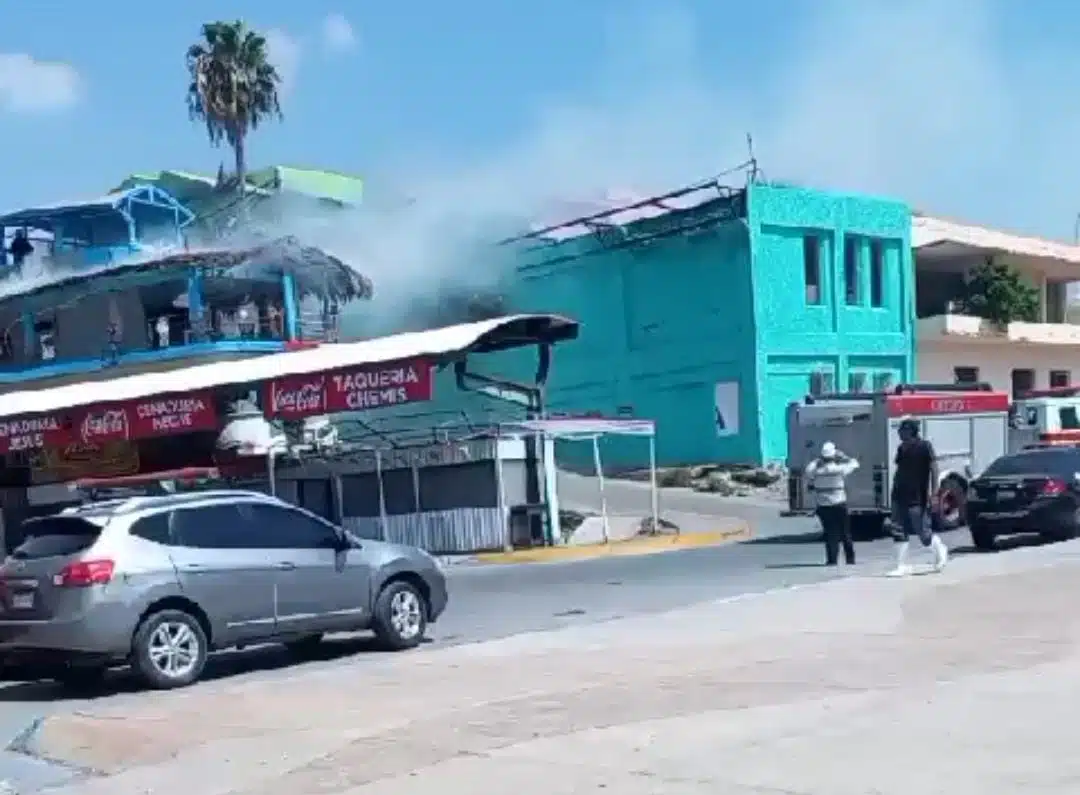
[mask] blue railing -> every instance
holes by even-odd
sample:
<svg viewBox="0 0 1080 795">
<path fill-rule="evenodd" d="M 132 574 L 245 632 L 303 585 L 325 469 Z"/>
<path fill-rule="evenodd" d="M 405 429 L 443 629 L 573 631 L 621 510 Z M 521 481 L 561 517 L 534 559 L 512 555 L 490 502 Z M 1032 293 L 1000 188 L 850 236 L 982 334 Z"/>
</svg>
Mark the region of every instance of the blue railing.
<svg viewBox="0 0 1080 795">
<path fill-rule="evenodd" d="M 147 322 L 145 344 L 132 346 L 131 340 L 110 342 L 105 334 L 99 357 L 57 358 L 51 343 L 39 344 L 35 357 L 29 361 L 15 362 L 10 360 L 10 348 L 6 348 L 7 362 L 0 356 L 0 385 L 25 383 L 39 379 L 85 374 L 116 367 L 138 369 L 140 365 L 224 355 L 254 355 L 284 351 L 287 345 L 283 318 L 279 316 L 261 317 L 255 320 L 235 317 L 215 317 L 203 328 L 193 329 L 185 312 L 159 316 L 167 322 L 167 333 L 157 318 Z M 337 342 L 336 322 L 327 323 L 326 319 L 312 315 L 302 317 L 298 329 L 302 340 Z"/>
</svg>

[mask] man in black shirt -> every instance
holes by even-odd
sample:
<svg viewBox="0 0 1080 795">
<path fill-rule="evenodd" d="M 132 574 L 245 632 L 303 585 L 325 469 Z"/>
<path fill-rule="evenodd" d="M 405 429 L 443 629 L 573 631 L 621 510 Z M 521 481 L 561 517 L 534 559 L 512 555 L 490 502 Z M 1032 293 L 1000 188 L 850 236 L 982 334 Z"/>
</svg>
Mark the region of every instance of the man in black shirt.
<svg viewBox="0 0 1080 795">
<path fill-rule="evenodd" d="M 933 531 L 930 512 L 932 499 L 938 480 L 935 450 L 929 442 L 921 438 L 917 421 L 909 418 L 903 420 L 898 427 L 900 441 L 895 458 L 895 470 L 891 496 L 892 524 L 897 543 L 897 566 L 893 573 L 898 576 L 910 573 L 907 557 L 911 535 L 918 536 L 924 547 L 932 547 L 935 555 L 935 569 L 940 570 L 947 564 L 948 552 L 944 544 Z"/>
<path fill-rule="evenodd" d="M 21 269 L 27 257 L 34 251 L 34 247 L 30 242 L 24 229 L 17 229 L 9 249 L 12 259 L 13 266 L 17 269 Z"/>
</svg>

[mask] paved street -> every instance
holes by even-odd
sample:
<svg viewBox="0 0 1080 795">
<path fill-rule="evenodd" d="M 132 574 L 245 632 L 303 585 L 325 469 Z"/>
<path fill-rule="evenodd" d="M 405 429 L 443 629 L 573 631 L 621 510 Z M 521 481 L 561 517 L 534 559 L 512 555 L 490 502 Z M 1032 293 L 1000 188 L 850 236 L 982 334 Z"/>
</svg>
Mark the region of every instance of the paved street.
<svg viewBox="0 0 1080 795">
<path fill-rule="evenodd" d="M 450 647 L 661 613 L 705 602 L 829 580 L 851 573 L 843 569 L 827 569 L 821 565 L 823 552 L 816 538 L 816 522 L 806 518 L 779 518 L 780 504 L 759 500 L 735 500 L 671 489 L 662 491 L 663 511 L 691 529 L 706 529 L 715 517 L 735 516 L 753 524 L 756 540 L 728 546 L 684 550 L 660 555 L 595 559 L 576 562 L 506 566 L 461 565 L 449 567 L 452 603 L 448 612 L 432 631 L 432 641 L 422 654 Z M 297 664 L 278 648 L 254 649 L 217 657 L 208 671 L 210 678 L 242 686 L 294 681 L 296 677 L 339 671 L 366 670 L 385 663 L 385 655 L 374 652 L 366 639 L 344 639 L 330 643 L 321 659 Z M 0 686 L 0 737 L 10 738 L 40 717 L 98 705 L 152 702 L 159 694 L 132 691 L 131 681 L 118 675 L 93 699 L 71 699 L 49 684 L 10 683 Z M 623 514 L 648 513 L 649 488 L 637 483 L 611 481 L 608 491 L 610 511 Z M 38 783 L 57 780 L 57 769 L 0 753 L 0 776 Z M 564 505 L 579 509 L 595 507 L 595 480 L 570 475 L 561 485 L 567 496 Z M 881 540 L 858 544 L 859 571 L 880 570 L 892 560 L 892 542 Z M 952 534 L 949 543 L 963 551 L 969 540 L 963 531 Z"/>
<path fill-rule="evenodd" d="M 814 540 L 814 523 L 806 519 L 774 519 L 780 528 L 755 542 L 640 557 L 598 559 L 570 563 L 450 567 L 452 606 L 432 632 L 433 642 L 422 653 L 434 652 L 442 648 L 663 612 L 699 603 L 827 580 L 850 572 L 821 566 L 822 548 Z M 343 640 L 329 646 L 324 659 L 297 665 L 276 648 L 224 655 L 211 665 L 210 677 L 246 685 L 277 681 L 286 682 L 310 673 L 357 670 L 384 663 L 386 655 L 372 652 L 366 639 Z M 10 737 L 40 716 L 89 706 L 86 700 L 63 699 L 60 690 L 48 684 L 11 684 L 0 688 L 0 731 Z M 859 571 L 881 571 L 892 560 L 892 543 L 884 540 L 858 545 Z M 96 704 L 153 701 L 159 694 L 129 692 L 130 681 L 117 676 L 108 688 L 93 699 Z M 962 548 L 969 539 L 960 531 L 949 542 Z M 6 775 L 0 763 L 0 781 Z"/>
<path fill-rule="evenodd" d="M 861 575 L 734 602 L 713 600 L 668 611 L 471 644 L 436 646 L 422 654 L 368 656 L 362 670 L 334 667 L 297 669 L 283 682 L 250 676 L 212 681 L 181 692 L 104 699 L 46 722 L 34 739 L 35 750 L 100 773 L 65 785 L 56 795 L 179 795 L 195 790 L 208 795 L 383 795 L 395 795 L 623 792 L 635 795 L 714 793 L 816 795 L 1021 792 L 1073 793 L 1080 784 L 1080 768 L 1066 727 L 1080 705 L 1075 673 L 1080 657 L 1080 617 L 1064 607 L 1080 595 L 1080 542 L 993 554 L 960 556 L 944 574 L 895 580 L 878 576 L 887 564 L 869 557 Z"/>
</svg>

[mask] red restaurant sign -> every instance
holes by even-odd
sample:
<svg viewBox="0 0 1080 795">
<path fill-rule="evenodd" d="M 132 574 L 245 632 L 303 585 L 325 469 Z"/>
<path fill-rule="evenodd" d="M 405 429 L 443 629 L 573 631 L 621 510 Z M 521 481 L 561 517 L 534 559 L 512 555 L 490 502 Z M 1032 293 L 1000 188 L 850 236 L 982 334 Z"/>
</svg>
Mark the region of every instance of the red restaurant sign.
<svg viewBox="0 0 1080 795">
<path fill-rule="evenodd" d="M 133 440 L 216 429 L 218 421 L 212 394 L 208 391 L 168 396 L 158 396 L 120 403 L 95 406 L 33 417 L 0 421 L 0 453 L 66 446 L 78 442 L 93 444 L 119 440 Z"/>
<path fill-rule="evenodd" d="M 69 423 L 59 415 L 42 415 L 35 417 L 0 420 L 0 452 L 34 450 L 49 447 L 63 447 L 73 440 Z"/>
<path fill-rule="evenodd" d="M 265 411 L 268 416 L 286 419 L 298 419 L 330 413 L 366 410 L 385 406 L 430 400 L 432 396 L 432 376 L 430 363 L 424 358 L 373 366 L 359 367 L 318 374 L 288 376 L 272 380 L 266 384 L 264 396 Z"/>
<path fill-rule="evenodd" d="M 126 403 L 94 407 L 82 413 L 75 431 L 81 441 L 88 443 L 98 443 L 107 441 L 140 439 L 216 429 L 218 423 L 212 395 L 209 391 L 168 396 L 156 396 Z"/>
</svg>

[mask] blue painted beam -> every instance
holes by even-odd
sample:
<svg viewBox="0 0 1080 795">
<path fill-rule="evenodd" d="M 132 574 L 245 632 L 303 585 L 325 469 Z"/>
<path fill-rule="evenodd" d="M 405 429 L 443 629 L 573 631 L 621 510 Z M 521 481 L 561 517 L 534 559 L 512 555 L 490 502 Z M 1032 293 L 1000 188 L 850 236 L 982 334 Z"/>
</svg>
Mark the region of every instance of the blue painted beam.
<svg viewBox="0 0 1080 795">
<path fill-rule="evenodd" d="M 284 296 L 284 306 L 286 338 L 291 341 L 298 339 L 299 325 L 298 306 L 294 276 L 290 273 L 283 273 L 282 278 L 282 285 Z"/>
<path fill-rule="evenodd" d="M 23 332 L 24 355 L 30 357 L 35 357 L 37 338 L 33 313 L 29 312 L 23 312 L 21 316 L 21 321 Z"/>
<path fill-rule="evenodd" d="M 138 369 L 137 365 L 153 365 L 165 361 L 190 360 L 191 365 L 202 363 L 208 358 L 212 361 L 227 355 L 242 356 L 282 352 L 285 348 L 284 342 L 275 340 L 245 340 L 229 339 L 212 342 L 205 342 L 173 346 L 163 349 L 126 351 L 119 354 L 115 363 L 109 362 L 110 367 L 133 367 L 132 371 L 123 374 L 151 371 L 149 366 L 144 370 Z M 18 369 L 0 369 L 0 384 L 4 385 L 31 382 L 46 378 L 96 372 L 104 368 L 101 356 L 81 359 L 43 362 L 35 360 L 34 364 Z"/>
<path fill-rule="evenodd" d="M 189 320 L 192 328 L 197 331 L 196 335 L 197 341 L 201 341 L 207 327 L 205 320 L 205 308 L 203 292 L 203 277 L 202 270 L 198 268 L 192 268 L 189 274 L 187 295 Z"/>
</svg>

